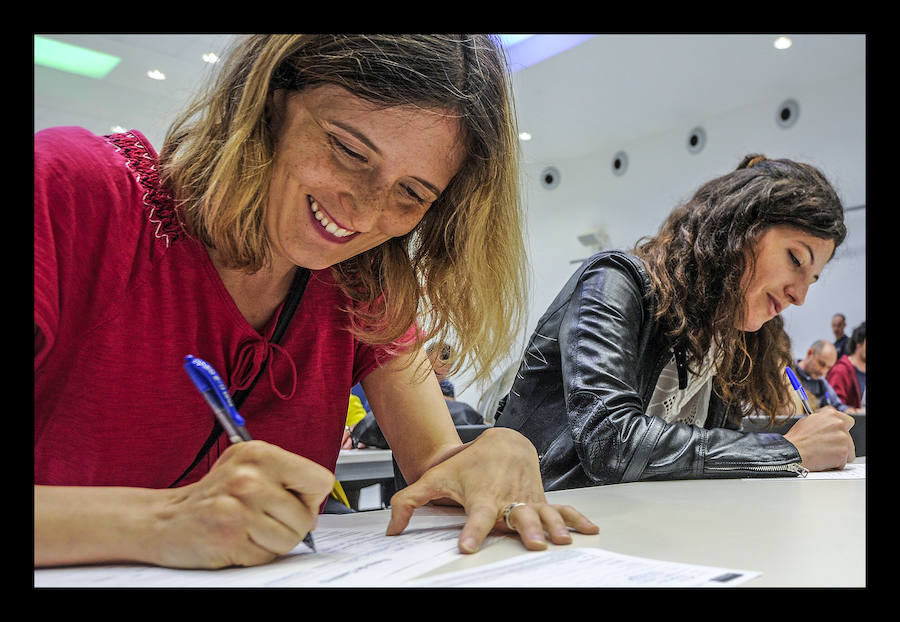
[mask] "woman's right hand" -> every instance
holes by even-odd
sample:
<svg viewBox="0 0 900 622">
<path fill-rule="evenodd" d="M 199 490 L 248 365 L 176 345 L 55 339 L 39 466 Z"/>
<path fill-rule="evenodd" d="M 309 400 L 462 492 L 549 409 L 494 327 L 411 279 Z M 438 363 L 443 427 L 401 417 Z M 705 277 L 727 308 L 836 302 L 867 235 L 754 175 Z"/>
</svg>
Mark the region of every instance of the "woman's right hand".
<svg viewBox="0 0 900 622">
<path fill-rule="evenodd" d="M 215 568 L 264 564 L 293 549 L 315 527 L 320 507 L 333 488 L 334 474 L 316 463 L 263 441 L 248 441 L 229 446 L 201 481 L 178 488 L 157 490 L 121 487 L 35 486 L 35 566 L 122 562 L 139 562 L 178 568 Z"/>
<path fill-rule="evenodd" d="M 827 406 L 812 414 L 798 420 L 783 436 L 796 447 L 800 454 L 803 466 L 812 471 L 823 471 L 833 469 L 842 469 L 847 463 L 855 460 L 855 446 L 849 432 L 856 421 L 849 415 L 838 411 L 832 407 Z"/>
<path fill-rule="evenodd" d="M 333 488 L 334 476 L 330 471 L 309 460 L 262 441 L 251 441 L 230 445 L 202 480 L 172 491 L 174 495 L 165 506 L 157 531 L 161 538 L 160 557 L 155 563 L 166 566 L 216 568 L 235 565 L 250 566 L 265 563 L 293 549 L 315 527 L 320 507 Z"/>
</svg>

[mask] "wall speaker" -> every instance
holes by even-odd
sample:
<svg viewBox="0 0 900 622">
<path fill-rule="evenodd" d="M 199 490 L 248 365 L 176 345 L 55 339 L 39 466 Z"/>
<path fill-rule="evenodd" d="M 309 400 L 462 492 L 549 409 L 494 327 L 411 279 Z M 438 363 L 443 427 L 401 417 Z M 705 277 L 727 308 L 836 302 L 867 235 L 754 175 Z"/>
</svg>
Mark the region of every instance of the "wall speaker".
<svg viewBox="0 0 900 622">
<path fill-rule="evenodd" d="M 554 189 L 560 184 L 560 174 L 557 168 L 551 166 L 546 168 L 541 172 L 540 179 L 541 185 L 546 189 Z"/>
<path fill-rule="evenodd" d="M 799 104 L 794 99 L 788 99 L 781 103 L 778 108 L 776 114 L 776 121 L 777 125 L 783 128 L 788 128 L 795 124 L 799 116 Z"/>
<path fill-rule="evenodd" d="M 611 164 L 612 172 L 616 175 L 623 175 L 626 171 L 628 167 L 628 159 L 627 154 L 623 151 L 618 151 L 613 157 Z"/>
<path fill-rule="evenodd" d="M 687 149 L 689 153 L 694 154 L 699 153 L 706 146 L 706 131 L 700 126 L 694 128 L 689 132 L 686 143 Z"/>
</svg>

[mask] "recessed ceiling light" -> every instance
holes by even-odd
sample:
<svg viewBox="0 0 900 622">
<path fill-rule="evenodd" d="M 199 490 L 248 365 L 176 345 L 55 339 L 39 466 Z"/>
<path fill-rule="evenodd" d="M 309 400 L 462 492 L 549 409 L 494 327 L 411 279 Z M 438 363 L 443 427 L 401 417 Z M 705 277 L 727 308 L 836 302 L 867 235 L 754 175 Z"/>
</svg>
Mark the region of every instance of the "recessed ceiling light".
<svg viewBox="0 0 900 622">
<path fill-rule="evenodd" d="M 206 62 L 211 64 L 217 62 L 220 58 L 214 53 L 210 52 L 202 55 L 202 59 Z"/>
<path fill-rule="evenodd" d="M 151 79 L 158 80 L 165 80 L 166 78 L 165 74 L 158 70 L 154 69 L 155 70 L 148 70 L 147 74 Z"/>
<path fill-rule="evenodd" d="M 526 141 L 531 140 L 532 136 L 530 133 L 524 131 L 519 133 L 519 137 L 521 140 Z"/>
<path fill-rule="evenodd" d="M 35 35 L 34 40 L 34 63 L 40 65 L 63 71 L 97 79 L 102 79 L 119 64 L 121 58 L 86 48 Z"/>
<path fill-rule="evenodd" d="M 788 49 L 793 44 L 790 38 L 783 36 L 779 36 L 774 42 L 774 47 L 779 50 Z"/>
</svg>

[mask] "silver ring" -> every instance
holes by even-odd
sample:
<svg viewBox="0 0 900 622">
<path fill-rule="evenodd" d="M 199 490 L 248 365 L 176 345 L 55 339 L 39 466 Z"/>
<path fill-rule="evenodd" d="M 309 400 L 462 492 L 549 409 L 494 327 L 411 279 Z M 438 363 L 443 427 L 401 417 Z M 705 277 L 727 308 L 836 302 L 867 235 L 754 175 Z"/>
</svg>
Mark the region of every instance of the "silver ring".
<svg viewBox="0 0 900 622">
<path fill-rule="evenodd" d="M 515 531 L 515 528 L 510 525 L 509 518 L 510 512 L 515 508 L 519 506 L 523 506 L 528 505 L 524 503 L 518 502 L 508 504 L 501 510 L 501 515 L 506 525 L 510 530 Z"/>
</svg>

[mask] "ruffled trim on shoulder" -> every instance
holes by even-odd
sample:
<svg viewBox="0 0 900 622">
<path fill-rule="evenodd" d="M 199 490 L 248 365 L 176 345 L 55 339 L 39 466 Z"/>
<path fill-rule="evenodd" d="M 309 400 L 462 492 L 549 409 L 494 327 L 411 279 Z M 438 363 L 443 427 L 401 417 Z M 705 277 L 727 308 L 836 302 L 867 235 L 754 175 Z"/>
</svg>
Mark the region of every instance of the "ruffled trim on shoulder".
<svg viewBox="0 0 900 622">
<path fill-rule="evenodd" d="M 131 131 L 123 133 L 110 134 L 103 137 L 124 157 L 127 166 L 144 192 L 142 200 L 150 222 L 155 225 L 154 234 L 156 238 L 164 240 L 167 247 L 173 242 L 187 235 L 178 217 L 176 206 L 171 194 L 161 186 L 157 164 L 159 157 L 140 132 Z"/>
</svg>

